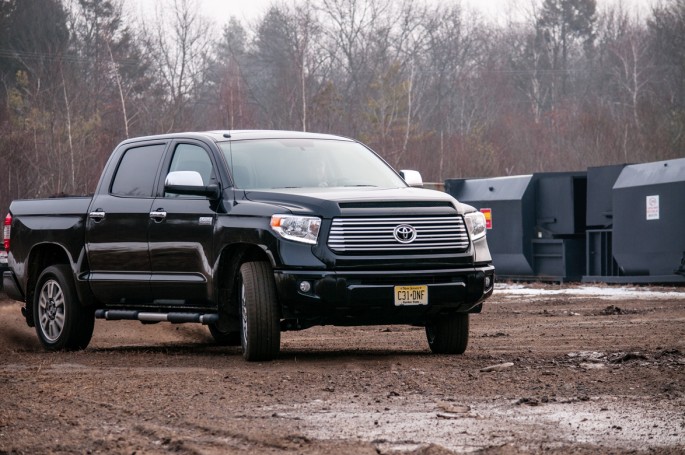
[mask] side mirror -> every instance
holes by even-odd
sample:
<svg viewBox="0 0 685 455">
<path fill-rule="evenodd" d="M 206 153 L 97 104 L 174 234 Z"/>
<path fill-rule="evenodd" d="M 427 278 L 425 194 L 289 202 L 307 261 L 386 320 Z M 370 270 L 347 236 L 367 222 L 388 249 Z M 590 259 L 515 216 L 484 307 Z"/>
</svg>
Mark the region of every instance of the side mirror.
<svg viewBox="0 0 685 455">
<path fill-rule="evenodd" d="M 423 188 L 423 181 L 421 175 L 418 171 L 410 170 L 401 170 L 400 175 L 409 186 Z"/>
<path fill-rule="evenodd" d="M 220 194 L 219 186 L 215 184 L 209 185 L 205 185 L 201 176 L 197 171 L 175 171 L 170 173 L 166 176 L 164 189 L 167 193 L 183 195 L 201 196 L 216 200 Z"/>
</svg>

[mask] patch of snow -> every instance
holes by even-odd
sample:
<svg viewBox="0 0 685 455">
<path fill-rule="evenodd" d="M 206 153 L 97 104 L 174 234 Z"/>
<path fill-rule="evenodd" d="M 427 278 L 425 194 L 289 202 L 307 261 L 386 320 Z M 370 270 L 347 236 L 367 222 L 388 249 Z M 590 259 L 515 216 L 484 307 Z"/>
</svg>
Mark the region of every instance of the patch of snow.
<svg viewBox="0 0 685 455">
<path fill-rule="evenodd" d="M 522 284 L 514 284 L 498 283 L 495 287 L 495 293 L 513 296 L 528 296 L 539 297 L 565 295 L 572 296 L 585 296 L 610 300 L 620 300 L 628 298 L 637 299 L 661 300 L 672 299 L 685 300 L 685 291 L 673 291 L 651 290 L 649 288 L 629 287 L 622 287 L 616 286 L 610 287 L 583 285 L 554 288 L 535 288 L 527 287 Z"/>
</svg>

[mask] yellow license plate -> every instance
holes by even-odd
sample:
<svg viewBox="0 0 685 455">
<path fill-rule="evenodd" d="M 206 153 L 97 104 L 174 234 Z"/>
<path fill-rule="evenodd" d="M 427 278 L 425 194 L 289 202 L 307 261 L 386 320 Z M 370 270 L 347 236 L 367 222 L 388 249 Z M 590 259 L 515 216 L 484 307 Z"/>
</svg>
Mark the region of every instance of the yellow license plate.
<svg viewBox="0 0 685 455">
<path fill-rule="evenodd" d="M 428 286 L 424 285 L 420 285 L 418 286 L 394 286 L 394 294 L 395 306 L 428 305 Z"/>
</svg>

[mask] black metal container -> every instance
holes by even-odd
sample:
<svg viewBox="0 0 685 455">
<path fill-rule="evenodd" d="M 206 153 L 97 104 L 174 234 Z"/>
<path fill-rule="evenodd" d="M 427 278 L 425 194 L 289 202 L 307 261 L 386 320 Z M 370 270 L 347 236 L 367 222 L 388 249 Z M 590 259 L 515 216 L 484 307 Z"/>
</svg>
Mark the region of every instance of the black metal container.
<svg viewBox="0 0 685 455">
<path fill-rule="evenodd" d="M 490 213 L 491 223 L 488 232 L 488 243 L 499 278 L 524 279 L 549 279 L 558 281 L 577 280 L 582 276 L 585 265 L 585 232 L 587 178 L 585 172 L 567 172 L 563 173 L 540 173 L 529 175 L 480 179 L 448 179 L 445 183 L 445 190 L 460 201 Z"/>
<path fill-rule="evenodd" d="M 685 158 L 681 159 L 625 166 L 613 188 L 613 254 L 622 276 L 650 276 L 649 281 L 678 281 L 685 274 L 682 263 L 685 256 Z M 664 279 L 668 276 L 674 277 L 675 280 Z"/>
<path fill-rule="evenodd" d="M 532 175 L 478 179 L 448 179 L 445 183 L 445 190 L 461 202 L 471 205 L 480 210 L 490 211 L 491 217 L 487 233 L 489 247 L 498 276 L 525 275 L 532 275 L 532 241 L 535 225 L 535 187 L 531 183 L 533 179 Z"/>
</svg>

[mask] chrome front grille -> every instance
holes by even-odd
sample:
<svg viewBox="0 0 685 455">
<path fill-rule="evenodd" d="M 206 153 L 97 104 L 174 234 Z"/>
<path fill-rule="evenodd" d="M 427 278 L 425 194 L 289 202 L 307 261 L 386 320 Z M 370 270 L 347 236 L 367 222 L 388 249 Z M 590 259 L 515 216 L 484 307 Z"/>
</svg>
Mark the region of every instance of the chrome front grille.
<svg viewBox="0 0 685 455">
<path fill-rule="evenodd" d="M 420 254 L 432 251 L 445 253 L 450 251 L 457 252 L 468 250 L 469 240 L 465 224 L 462 216 L 412 216 L 414 217 L 337 218 L 333 219 L 328 241 L 329 248 L 336 253 L 371 254 Z M 407 236 L 402 236 L 407 230 L 407 226 L 415 230 L 415 238 L 407 243 Z M 394 233 L 399 229 L 398 236 Z"/>
</svg>

